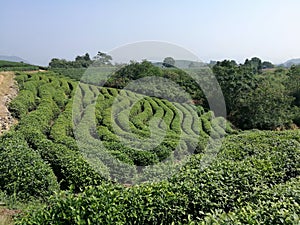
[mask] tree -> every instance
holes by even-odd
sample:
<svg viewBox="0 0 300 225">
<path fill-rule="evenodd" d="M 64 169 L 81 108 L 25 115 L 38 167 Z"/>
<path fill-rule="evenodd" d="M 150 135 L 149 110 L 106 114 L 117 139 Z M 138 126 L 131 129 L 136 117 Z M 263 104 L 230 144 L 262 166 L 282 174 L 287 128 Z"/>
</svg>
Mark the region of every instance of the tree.
<svg viewBox="0 0 300 225">
<path fill-rule="evenodd" d="M 265 61 L 262 63 L 262 69 L 271 69 L 275 67 L 271 62 Z"/>
<path fill-rule="evenodd" d="M 251 68 L 254 74 L 261 73 L 262 69 L 262 62 L 259 58 L 255 57 L 251 58 L 250 60 L 246 59 L 244 65 L 246 67 L 247 67 Z"/>
<path fill-rule="evenodd" d="M 74 62 L 72 62 L 73 67 L 78 68 L 83 67 L 87 68 L 88 66 L 92 64 L 92 60 L 91 60 L 89 55 L 87 52 L 86 54 L 82 56 L 78 56 L 76 57 Z"/>
<path fill-rule="evenodd" d="M 163 66 L 168 67 L 174 67 L 175 65 L 175 60 L 171 57 L 166 57 L 163 61 Z"/>
<path fill-rule="evenodd" d="M 53 60 L 52 58 L 49 64 L 49 67 L 54 68 L 66 68 L 70 67 L 70 62 L 64 59 L 53 58 Z"/>
<path fill-rule="evenodd" d="M 262 78 L 256 88 L 251 89 L 247 92 L 241 93 L 238 99 L 238 105 L 237 109 L 234 113 L 235 123 L 238 126 L 243 129 L 250 129 L 254 128 L 263 129 L 272 129 L 289 124 L 291 122 L 292 118 L 291 104 L 293 100 L 293 97 L 289 96 L 288 92 L 282 84 L 274 79 L 268 77 L 266 78 Z"/>
<path fill-rule="evenodd" d="M 236 102 L 236 97 L 241 88 L 243 80 L 239 72 L 239 68 L 236 62 L 232 60 L 223 60 L 225 61 L 217 62 L 213 67 L 213 71 L 220 85 L 225 99 L 227 111 L 228 115 L 234 110 Z"/>
<path fill-rule="evenodd" d="M 83 58 L 85 61 L 91 61 L 90 57 L 88 53 L 86 53 Z"/>
<path fill-rule="evenodd" d="M 295 102 L 294 100 L 293 104 L 299 107 L 300 105 L 300 66 L 292 66 L 289 70 L 287 74 L 288 80 L 287 78 L 286 85 L 286 86 L 292 96 L 295 97 Z"/>
<path fill-rule="evenodd" d="M 91 61 L 90 57 L 88 53 L 84 54 L 86 55 L 81 56 L 77 56 L 75 59 L 75 61 Z"/>
<path fill-rule="evenodd" d="M 49 67 L 54 68 L 86 68 L 91 65 L 93 61 L 90 58 L 89 54 L 87 52 L 85 55 L 81 56 L 76 56 L 75 61 L 68 61 L 64 59 L 60 59 L 56 58 L 51 59 L 50 64 L 49 62 Z"/>
<path fill-rule="evenodd" d="M 111 63 L 112 57 L 109 55 L 105 53 L 98 51 L 97 55 L 94 58 L 95 61 L 96 59 L 96 65 L 111 65 Z"/>
<path fill-rule="evenodd" d="M 162 71 L 151 63 L 147 61 L 144 61 L 140 63 L 138 62 L 131 61 L 130 64 L 126 65 L 127 66 L 122 67 L 113 74 L 106 83 L 107 86 L 111 87 L 120 88 L 124 88 L 130 81 L 149 76 L 160 76 L 162 75 Z"/>
</svg>

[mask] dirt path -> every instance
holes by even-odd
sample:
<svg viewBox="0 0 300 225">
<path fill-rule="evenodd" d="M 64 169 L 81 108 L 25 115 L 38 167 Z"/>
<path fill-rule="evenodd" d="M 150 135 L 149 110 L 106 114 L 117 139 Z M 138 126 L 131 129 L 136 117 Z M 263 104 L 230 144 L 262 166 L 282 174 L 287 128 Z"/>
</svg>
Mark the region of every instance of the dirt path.
<svg viewBox="0 0 300 225">
<path fill-rule="evenodd" d="M 13 118 L 9 112 L 7 108 L 8 103 L 17 95 L 17 86 L 14 79 L 14 72 L 0 72 L 0 135 L 4 132 L 8 130 L 16 121 Z"/>
<path fill-rule="evenodd" d="M 1 208 L 0 206 L 0 225 L 11 225 L 15 224 L 13 222 L 13 216 L 20 213 L 20 210 L 10 210 L 5 208 Z"/>
</svg>

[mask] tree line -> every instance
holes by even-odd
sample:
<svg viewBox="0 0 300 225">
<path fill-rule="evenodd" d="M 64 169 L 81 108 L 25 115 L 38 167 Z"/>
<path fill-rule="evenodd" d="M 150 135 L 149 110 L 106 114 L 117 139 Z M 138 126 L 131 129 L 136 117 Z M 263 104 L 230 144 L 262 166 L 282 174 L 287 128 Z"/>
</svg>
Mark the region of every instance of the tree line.
<svg viewBox="0 0 300 225">
<path fill-rule="evenodd" d="M 244 63 L 239 64 L 233 60 L 226 60 L 215 62 L 208 64 L 216 77 L 221 87 L 226 102 L 227 118 L 237 127 L 243 129 L 267 129 L 286 128 L 291 126 L 292 124 L 300 126 L 300 116 L 298 116 L 300 109 L 300 66 L 293 66 L 289 69 L 278 67 L 267 61 L 263 61 L 256 56 L 250 59 L 246 59 Z M 119 68 L 110 78 L 104 86 L 118 88 L 124 88 L 130 81 L 145 77 L 157 76 L 169 79 L 179 85 L 190 94 L 192 98 L 197 104 L 201 104 L 204 108 L 209 108 L 207 100 L 203 92 L 196 82 L 185 71 L 175 67 L 175 60 L 171 57 L 166 57 L 162 63 L 162 67 L 156 66 L 152 63 L 145 60 L 141 62 L 132 62 Z M 70 61 L 55 58 L 49 63 L 49 67 L 55 69 L 86 68 L 90 66 L 112 65 L 112 57 L 105 53 L 99 51 L 96 56 L 91 59 L 88 53 L 84 55 L 76 57 L 74 61 Z M 205 76 L 205 69 L 201 73 L 197 76 Z M 156 90 L 157 93 L 167 90 Z M 195 69 L 193 66 L 189 69 Z"/>
<path fill-rule="evenodd" d="M 299 86 L 300 72 L 300 67 L 294 66 L 289 69 L 284 69 L 280 67 L 276 68 L 268 62 L 262 62 L 259 58 L 255 57 L 245 61 L 244 64 L 238 64 L 234 61 L 226 60 L 216 63 L 212 68 L 213 71 L 222 89 L 226 103 L 228 119 L 234 123 L 238 127 L 244 129 L 258 128 L 259 129 L 274 129 L 279 127 L 283 128 L 290 127 L 294 122 L 299 126 L 298 118 L 300 94 Z M 267 68 L 275 68 L 271 70 L 264 70 Z"/>
<path fill-rule="evenodd" d="M 69 61 L 65 59 L 61 59 L 55 58 L 51 59 L 49 66 L 51 68 L 87 68 L 92 65 L 92 66 L 107 65 L 111 65 L 111 63 L 112 57 L 109 55 L 105 53 L 98 51 L 97 55 L 95 56 L 91 59 L 89 54 L 87 53 L 81 56 L 76 56 L 75 60 L 73 61 Z"/>
</svg>

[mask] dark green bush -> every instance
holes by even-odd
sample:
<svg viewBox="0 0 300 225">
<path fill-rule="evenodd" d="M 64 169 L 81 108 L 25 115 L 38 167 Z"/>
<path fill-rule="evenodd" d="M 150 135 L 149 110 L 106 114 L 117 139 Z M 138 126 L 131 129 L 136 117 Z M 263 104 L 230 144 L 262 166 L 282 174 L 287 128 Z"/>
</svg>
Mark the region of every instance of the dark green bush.
<svg viewBox="0 0 300 225">
<path fill-rule="evenodd" d="M 232 225 L 239 224 L 265 225 L 282 224 L 299 224 L 300 220 L 299 216 L 300 214 L 300 178 L 298 177 L 284 184 L 277 185 L 270 189 L 262 192 L 257 192 L 255 198 L 244 206 L 241 207 L 231 212 L 227 213 L 220 210 L 212 213 L 205 217 L 203 224 L 227 225 L 228 224 Z"/>
<path fill-rule="evenodd" d="M 186 196 L 183 195 L 175 190 L 171 190 L 168 183 L 137 186 L 130 188 L 126 188 L 116 185 L 115 186 L 104 184 L 95 188 L 91 188 L 76 196 L 68 192 L 63 192 L 56 196 L 50 201 L 49 206 L 37 212 L 28 214 L 22 218 L 16 223 L 17 225 L 26 224 L 104 224 L 172 224 L 173 221 L 178 221 L 179 218 L 184 216 L 184 209 L 188 204 Z"/>
<path fill-rule="evenodd" d="M 30 148 L 22 137 L 14 132 L 8 134 L 0 139 L 0 189 L 10 195 L 15 195 L 17 199 L 28 200 L 32 197 L 41 198 L 45 199 L 60 189 L 56 179 L 56 178 L 49 165 L 45 163 L 37 152 Z"/>
<path fill-rule="evenodd" d="M 34 130 L 28 131 L 27 138 L 27 142 L 38 152 L 39 152 L 43 160 L 49 164 L 54 172 L 60 184 L 60 188 L 64 190 L 68 189 L 71 185 L 74 186 L 74 190 L 78 191 L 84 188 L 89 185 L 96 185 L 102 182 L 105 179 L 91 167 L 86 161 L 80 153 L 70 150 L 65 146 L 61 144 L 57 144 L 45 138 L 45 136 L 39 131 Z M 29 135 L 30 131 L 32 133 Z"/>
<path fill-rule="evenodd" d="M 9 110 L 13 116 L 17 118 L 21 118 L 27 114 L 30 111 L 34 109 L 36 105 L 35 100 L 35 96 L 33 92 L 28 90 L 23 90 L 19 92 L 17 97 L 10 102 L 9 106 Z"/>
</svg>

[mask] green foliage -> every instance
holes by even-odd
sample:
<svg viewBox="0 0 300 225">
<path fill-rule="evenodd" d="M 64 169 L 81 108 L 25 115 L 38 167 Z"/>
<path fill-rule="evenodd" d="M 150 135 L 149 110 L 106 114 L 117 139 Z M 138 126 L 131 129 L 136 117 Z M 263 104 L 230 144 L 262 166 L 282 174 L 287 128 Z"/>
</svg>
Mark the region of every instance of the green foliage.
<svg viewBox="0 0 300 225">
<path fill-rule="evenodd" d="M 51 165 L 53 171 L 56 176 L 62 190 L 66 190 L 71 186 L 73 186 L 75 191 L 77 192 L 84 189 L 87 185 L 96 185 L 102 182 L 105 179 L 101 176 L 104 174 L 100 174 L 94 171 L 92 167 L 86 161 L 83 156 L 78 153 L 68 149 L 66 146 L 59 144 L 55 144 L 49 140 L 40 138 L 36 133 L 33 138 L 28 141 L 33 147 L 38 152 L 39 152 L 44 161 Z"/>
<path fill-rule="evenodd" d="M 109 55 L 105 53 L 99 51 L 95 57 L 94 56 L 95 63 L 93 64 L 100 65 L 111 65 L 111 62 L 110 62 L 112 59 L 113 58 Z"/>
<path fill-rule="evenodd" d="M 55 72 L 56 73 L 61 75 L 67 77 L 77 80 L 80 80 L 86 70 L 86 68 L 60 68 L 54 67 L 56 68 L 50 68 L 50 70 Z"/>
<path fill-rule="evenodd" d="M 204 220 L 201 224 L 214 224 L 219 225 L 224 224 L 251 224 L 255 225 L 264 224 L 268 225 L 277 224 L 298 224 L 300 221 L 299 216 L 300 212 L 299 201 L 299 189 L 300 181 L 298 177 L 284 184 L 277 185 L 272 188 L 256 194 L 256 196 L 252 202 L 245 205 L 231 212 L 227 213 L 220 210 L 209 214 Z"/>
<path fill-rule="evenodd" d="M 112 94 L 114 89 L 102 88 L 96 104 L 97 114 L 97 128 L 98 134 L 105 147 L 110 150 L 117 150 L 127 155 L 138 166 L 143 166 L 150 165 L 168 158 L 181 142 L 181 150 L 186 152 L 191 151 L 200 152 L 204 150 L 206 145 L 209 133 L 213 133 L 213 138 L 219 138 L 225 135 L 224 127 L 226 126 L 216 121 L 212 126 L 213 118 L 213 113 L 204 113 L 204 110 L 199 105 L 196 109 L 192 104 L 184 103 L 174 103 L 161 99 L 148 97 L 123 90 L 116 97 L 117 93 Z M 81 85 L 83 106 L 88 105 L 91 98 L 92 94 L 90 90 L 87 86 Z M 152 143 L 160 137 L 164 137 L 157 146 L 152 147 Z M 125 138 L 130 144 L 129 146 L 119 141 L 119 137 Z M 157 125 L 152 127 L 151 122 L 155 119 L 159 120 Z M 135 141 L 136 137 L 144 142 Z M 135 104 L 131 103 L 136 100 Z M 113 110 L 112 106 L 116 107 Z M 123 156 L 118 158 L 120 160 Z"/>
<path fill-rule="evenodd" d="M 287 75 L 287 79 L 285 84 L 287 89 L 294 98 L 295 98 L 293 104 L 297 106 L 300 106 L 300 66 L 292 66 L 289 70 Z"/>
<path fill-rule="evenodd" d="M 9 106 L 9 110 L 13 116 L 17 118 L 21 118 L 25 116 L 29 111 L 33 110 L 36 105 L 35 101 L 35 97 L 34 92 L 33 92 L 29 90 L 21 90 L 16 98 L 10 102 Z"/>
<path fill-rule="evenodd" d="M 18 79 L 21 90 L 19 95 L 11 103 L 10 108 L 15 109 L 16 115 L 20 115 L 20 119 L 15 128 L 16 133 L 24 137 L 24 142 L 34 150 L 39 155 L 46 165 L 50 165 L 51 169 L 55 175 L 59 183 L 61 189 L 67 189 L 73 184 L 74 190 L 78 191 L 88 185 L 95 185 L 103 181 L 103 176 L 93 170 L 89 164 L 85 160 L 83 156 L 79 154 L 76 142 L 72 136 L 72 102 L 69 98 L 73 96 L 74 89 L 71 81 L 67 81 L 63 78 L 59 78 L 50 73 L 44 74 L 36 74 L 32 76 L 21 75 Z"/>
<path fill-rule="evenodd" d="M 184 215 L 183 207 L 187 205 L 187 198 L 174 190 L 172 192 L 168 183 L 159 183 L 161 184 L 143 185 L 130 188 L 126 188 L 116 185 L 102 185 L 95 188 L 89 188 L 83 193 L 76 196 L 68 192 L 63 192 L 53 197 L 47 207 L 37 213 L 28 215 L 15 224 L 41 223 L 39 224 L 129 224 L 171 224 L 179 218 Z"/>
<path fill-rule="evenodd" d="M 28 146 L 25 140 L 16 133 L 11 132 L 0 139 L 0 190 L 5 191 L 9 195 L 14 195 L 18 199 L 28 201 L 32 197 L 45 199 L 60 189 L 55 176 L 49 165 L 44 163 L 40 155 Z"/>
<path fill-rule="evenodd" d="M 291 123 L 292 117 L 291 105 L 294 97 L 289 96 L 283 85 L 277 82 L 270 79 L 263 78 L 263 79 L 256 88 L 243 94 L 238 101 L 237 111 L 233 114 L 235 122 L 240 128 L 245 129 L 255 128 L 262 129 L 274 129 L 281 126 L 287 125 Z"/>
<path fill-rule="evenodd" d="M 172 99 L 173 101 L 176 100 L 182 102 L 189 100 L 189 95 L 194 99 L 202 102 L 205 107 L 208 106 L 204 95 L 198 84 L 195 81 L 188 73 L 188 70 L 183 70 L 175 68 L 165 68 L 163 69 L 155 66 L 151 63 L 147 61 L 140 62 L 142 63 L 133 62 L 128 65 L 122 67 L 115 72 L 108 80 L 104 86 L 118 88 L 124 88 L 130 81 L 135 80 L 142 78 L 147 80 L 142 80 L 135 85 L 134 86 L 130 86 L 130 90 L 142 94 L 146 94 L 152 96 L 162 96 L 168 100 Z M 207 72 L 204 68 L 198 68 L 197 72 L 198 72 L 197 76 L 205 77 Z M 179 86 L 183 90 L 179 92 L 178 90 Z M 159 83 L 157 78 L 163 78 L 166 80 L 160 79 Z"/>
<path fill-rule="evenodd" d="M 107 82 L 106 85 L 110 87 L 120 88 L 124 88 L 128 83 L 131 80 L 133 80 L 148 76 L 156 76 L 161 73 L 160 69 L 157 67 L 153 66 L 150 62 L 146 61 L 144 61 L 141 63 L 133 62 L 130 64 L 120 69 L 114 74 L 113 74 Z"/>
<path fill-rule="evenodd" d="M 271 63 L 272 62 L 265 61 L 264 62 L 263 61 L 261 65 L 262 69 L 271 69 L 275 67 L 276 66 Z"/>
<path fill-rule="evenodd" d="M 52 70 L 61 69 L 75 69 L 73 68 L 85 69 L 91 66 L 111 65 L 111 63 L 112 57 L 106 53 L 98 52 L 96 56 L 91 60 L 89 55 L 87 52 L 85 55 L 81 56 L 76 56 L 75 61 L 68 61 L 64 59 L 53 58 L 50 62 L 48 67 Z M 77 71 L 81 71 L 79 70 L 74 70 Z"/>
<path fill-rule="evenodd" d="M 41 68 L 38 66 L 28 64 L 21 62 L 13 62 L 0 60 L 0 71 L 26 71 L 37 70 Z"/>
<path fill-rule="evenodd" d="M 237 135 L 228 136 L 219 155 L 209 167 L 201 169 L 203 154 L 194 155 L 180 170 L 177 174 L 168 181 L 156 183 L 147 183 L 127 188 L 117 185 L 102 184 L 97 187 L 91 187 L 77 195 L 67 192 L 63 192 L 53 197 L 48 206 L 41 209 L 29 212 L 20 219 L 16 224 L 48 224 L 52 223 L 61 224 L 71 223 L 76 224 L 249 224 L 292 224 L 298 220 L 299 208 L 299 174 L 300 170 L 299 157 L 300 149 L 299 132 L 247 132 Z"/>
<path fill-rule="evenodd" d="M 248 67 L 253 73 L 254 74 L 261 73 L 262 71 L 263 66 L 262 62 L 259 58 L 255 57 L 251 58 L 250 60 L 246 59 L 244 65 L 244 67 Z"/>
<path fill-rule="evenodd" d="M 51 61 L 49 64 L 49 66 L 51 69 L 56 68 L 86 68 L 90 66 L 93 63 L 90 59 L 88 54 L 87 54 L 83 56 L 77 56 L 75 60 L 76 61 L 68 61 L 64 59 L 59 59 L 55 58 L 51 59 Z"/>
<path fill-rule="evenodd" d="M 175 63 L 175 60 L 171 57 L 166 57 L 163 62 L 163 65 L 166 67 L 174 67 Z"/>
<path fill-rule="evenodd" d="M 295 67 L 290 69 L 287 75 L 282 71 L 277 70 L 264 72 L 264 74 L 260 75 L 265 65 L 270 66 L 267 62 L 262 63 L 260 59 L 255 57 L 250 60 L 247 59 L 244 64 L 238 65 L 233 61 L 225 60 L 221 62 L 217 62 L 213 67 L 213 71 L 222 89 L 226 103 L 228 117 L 231 122 L 236 126 L 243 129 L 249 129 L 253 128 L 264 129 L 274 129 L 278 127 L 288 127 L 292 121 L 293 113 L 290 107 L 294 104 L 297 104 L 297 81 L 296 77 L 298 73 Z M 293 97 L 296 97 L 295 101 L 293 103 Z"/>
<path fill-rule="evenodd" d="M 76 83 L 68 78 L 63 78 L 52 72 L 34 74 L 18 73 L 17 78 L 20 89 L 18 97 L 13 100 L 10 107 L 19 120 L 11 133 L 0 138 L 0 160 L 5 163 L 0 165 L 0 190 L 23 199 L 46 197 L 59 190 L 63 190 L 49 199 L 42 208 L 26 211 L 17 219 L 16 224 L 246 224 L 294 224 L 299 222 L 300 135 L 298 131 L 273 132 L 261 131 L 251 131 L 236 133 L 224 119 L 188 102 L 173 102 L 161 98 L 145 96 L 128 90 L 120 90 L 112 88 L 100 88 L 94 85 L 82 83 L 76 88 Z M 256 66 L 250 62 L 242 66 L 230 61 L 216 64 L 215 69 L 223 86 L 228 88 L 227 97 L 234 95 L 234 89 L 239 94 L 231 102 L 231 118 L 237 118 L 249 127 L 272 128 L 288 122 L 290 107 L 293 103 L 287 91 L 290 84 L 286 74 L 264 74 L 260 75 L 254 74 L 253 69 L 259 70 L 259 61 L 253 58 L 253 63 L 258 62 Z M 158 72 L 158 76 L 174 76 L 174 81 L 188 81 L 186 74 L 176 69 L 160 69 L 147 62 L 142 62 L 123 67 L 112 81 L 121 86 L 137 76 L 147 76 Z M 208 141 L 226 137 L 218 154 L 213 144 L 207 149 Z M 78 56 L 75 61 L 88 60 L 88 56 Z M 114 183 L 109 180 L 127 183 L 126 187 Z M 155 183 L 147 182 L 135 186 L 133 182 L 157 181 Z M 187 82 L 185 87 L 193 90 L 192 82 Z M 185 156 L 191 153 L 197 153 L 182 160 L 181 155 Z M 239 110 L 243 118 L 239 118 L 236 114 Z M 229 72 L 234 72 L 234 76 L 229 76 Z M 127 138 L 127 142 L 120 139 Z"/>
</svg>

